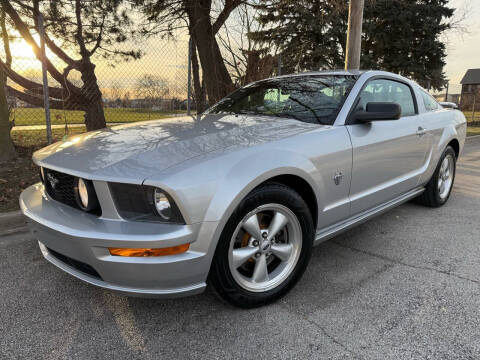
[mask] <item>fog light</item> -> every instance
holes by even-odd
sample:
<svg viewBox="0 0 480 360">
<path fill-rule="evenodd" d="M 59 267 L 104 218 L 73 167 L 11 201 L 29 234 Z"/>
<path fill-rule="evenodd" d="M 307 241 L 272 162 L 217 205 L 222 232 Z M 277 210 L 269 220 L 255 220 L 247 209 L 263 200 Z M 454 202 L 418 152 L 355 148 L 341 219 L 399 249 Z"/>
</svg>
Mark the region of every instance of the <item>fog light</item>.
<svg viewBox="0 0 480 360">
<path fill-rule="evenodd" d="M 87 187 L 83 179 L 80 178 L 78 181 L 78 193 L 81 204 L 84 209 L 88 208 L 89 204 L 89 196 L 88 192 Z"/>
<path fill-rule="evenodd" d="M 135 257 L 147 257 L 164 256 L 180 254 L 186 252 L 189 248 L 189 243 L 165 248 L 109 248 L 110 254 L 114 256 Z"/>
<path fill-rule="evenodd" d="M 78 205 L 82 210 L 87 211 L 92 211 L 98 207 L 98 200 L 95 193 L 92 182 L 89 180 L 85 180 L 81 178 L 76 178 L 74 185 L 74 191 L 75 199 Z"/>
</svg>

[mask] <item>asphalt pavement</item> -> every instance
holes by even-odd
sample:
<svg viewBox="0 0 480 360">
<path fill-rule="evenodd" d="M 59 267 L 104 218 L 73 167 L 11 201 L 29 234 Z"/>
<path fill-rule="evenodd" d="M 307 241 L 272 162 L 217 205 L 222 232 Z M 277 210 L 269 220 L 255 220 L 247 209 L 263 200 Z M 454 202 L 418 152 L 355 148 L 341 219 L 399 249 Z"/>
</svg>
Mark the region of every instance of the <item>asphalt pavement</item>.
<svg viewBox="0 0 480 360">
<path fill-rule="evenodd" d="M 442 208 L 432 209 L 408 203 L 316 247 L 307 272 L 294 289 L 280 301 L 267 307 L 251 310 L 236 309 L 219 301 L 210 290 L 198 296 L 173 300 L 160 300 L 129 298 L 88 285 L 64 273 L 44 260 L 36 243 L 28 233 L 19 233 L 0 237 L 0 359 L 98 359 L 103 358 L 126 359 L 228 359 L 232 358 L 305 359 L 480 359 L 480 140 L 467 145 L 458 165 L 456 182 L 449 202 Z"/>
</svg>

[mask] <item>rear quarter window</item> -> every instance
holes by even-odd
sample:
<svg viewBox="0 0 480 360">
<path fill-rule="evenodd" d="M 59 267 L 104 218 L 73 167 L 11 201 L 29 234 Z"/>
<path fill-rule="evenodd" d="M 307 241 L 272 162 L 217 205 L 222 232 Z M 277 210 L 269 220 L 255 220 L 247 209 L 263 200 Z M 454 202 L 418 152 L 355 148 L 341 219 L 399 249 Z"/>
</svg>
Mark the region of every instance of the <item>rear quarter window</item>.
<svg viewBox="0 0 480 360">
<path fill-rule="evenodd" d="M 439 104 L 437 102 L 431 95 L 427 93 L 423 90 L 420 91 L 422 96 L 423 102 L 427 111 L 433 111 L 437 110 L 441 108 Z"/>
</svg>

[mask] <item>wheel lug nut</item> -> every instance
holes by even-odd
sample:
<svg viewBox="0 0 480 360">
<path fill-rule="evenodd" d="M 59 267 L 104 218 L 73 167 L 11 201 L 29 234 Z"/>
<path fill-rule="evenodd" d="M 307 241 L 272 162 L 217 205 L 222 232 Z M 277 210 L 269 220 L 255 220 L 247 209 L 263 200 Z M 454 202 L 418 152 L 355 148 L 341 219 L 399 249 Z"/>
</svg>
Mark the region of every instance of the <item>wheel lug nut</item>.
<svg viewBox="0 0 480 360">
<path fill-rule="evenodd" d="M 262 235 L 263 238 L 265 239 L 267 236 L 268 235 L 267 232 L 263 232 Z"/>
<path fill-rule="evenodd" d="M 257 258 L 261 256 L 261 254 L 260 253 L 256 253 L 255 256 Z"/>
<path fill-rule="evenodd" d="M 259 244 L 260 243 L 256 240 L 254 241 L 253 242 L 253 246 L 258 246 Z"/>
</svg>

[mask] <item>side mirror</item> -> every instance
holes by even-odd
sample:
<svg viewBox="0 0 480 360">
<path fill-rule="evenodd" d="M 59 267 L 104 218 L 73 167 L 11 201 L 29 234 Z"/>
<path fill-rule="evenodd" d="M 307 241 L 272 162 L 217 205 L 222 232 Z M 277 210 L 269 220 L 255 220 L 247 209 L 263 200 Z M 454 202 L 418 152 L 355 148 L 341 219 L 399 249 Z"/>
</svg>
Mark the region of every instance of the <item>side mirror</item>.
<svg viewBox="0 0 480 360">
<path fill-rule="evenodd" d="M 398 120 L 401 114 L 401 109 L 400 105 L 396 103 L 376 102 L 369 102 L 366 106 L 366 111 L 361 110 L 354 113 L 354 119 L 360 122 L 369 123 L 367 122 L 375 121 Z"/>
<path fill-rule="evenodd" d="M 438 103 L 444 108 L 453 109 L 458 109 L 458 108 L 457 104 L 456 104 L 452 102 L 442 102 Z"/>
</svg>

